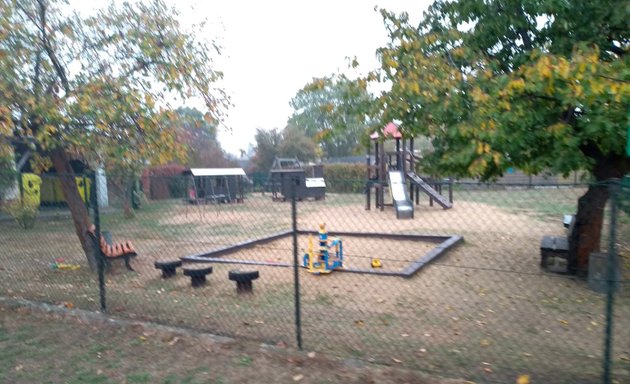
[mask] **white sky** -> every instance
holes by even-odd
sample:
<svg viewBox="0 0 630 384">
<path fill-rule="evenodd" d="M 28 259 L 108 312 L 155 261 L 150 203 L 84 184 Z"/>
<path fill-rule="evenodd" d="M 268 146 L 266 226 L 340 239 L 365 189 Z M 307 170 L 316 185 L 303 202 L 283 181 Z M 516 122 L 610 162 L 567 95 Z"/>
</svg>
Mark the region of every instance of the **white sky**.
<svg viewBox="0 0 630 384">
<path fill-rule="evenodd" d="M 222 57 L 217 60 L 218 69 L 224 72 L 223 88 L 231 98 L 233 106 L 229 110 L 223 127 L 219 129 L 219 139 L 223 148 L 234 155 L 254 144 L 254 135 L 257 128 L 270 129 L 276 128 L 283 129 L 292 112 L 289 102 L 299 89 L 316 77 L 326 76 L 338 72 L 348 73 L 348 58 L 356 57 L 361 65 L 360 70 L 364 73 L 378 66 L 375 51 L 388 41 L 381 14 L 373 10 L 375 6 L 397 12 L 406 11 L 415 23 L 432 1 L 425 0 L 234 0 L 165 0 L 180 9 L 184 26 L 189 21 L 196 24 L 205 19 L 207 22 L 204 39 L 217 41 L 223 48 Z M 71 0 L 73 8 L 87 10 L 107 4 L 104 0 L 89 1 Z"/>
<path fill-rule="evenodd" d="M 424 0 L 356 0 L 282 1 L 275 0 L 255 1 L 203 1 L 187 0 L 185 4 L 180 1 L 176 3 L 186 17 L 192 4 L 195 17 L 206 18 L 208 22 L 208 39 L 215 37 L 224 48 L 220 65 L 225 74 L 224 86 L 234 106 L 229 110 L 224 129 L 219 130 L 219 140 L 226 151 L 238 155 L 240 149 L 246 150 L 253 144 L 256 128 L 271 129 L 284 127 L 292 112 L 289 102 L 299 89 L 313 78 L 347 71 L 348 57 L 356 56 L 361 64 L 360 69 L 365 72 L 378 66 L 374 51 L 388 41 L 380 13 L 374 11 L 374 5 L 398 12 L 407 11 L 415 22 L 419 20 L 430 1 Z"/>
</svg>

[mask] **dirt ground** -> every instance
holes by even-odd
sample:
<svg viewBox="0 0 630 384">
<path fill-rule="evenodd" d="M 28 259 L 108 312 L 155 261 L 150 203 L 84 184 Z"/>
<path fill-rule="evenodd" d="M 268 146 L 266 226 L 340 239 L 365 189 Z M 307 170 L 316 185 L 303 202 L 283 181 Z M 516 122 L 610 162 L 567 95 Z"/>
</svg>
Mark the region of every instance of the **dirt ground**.
<svg viewBox="0 0 630 384">
<path fill-rule="evenodd" d="M 333 273 L 327 276 L 314 276 L 303 270 L 299 270 L 303 339 L 305 348 L 365 361 L 372 361 L 481 382 L 512 382 L 521 374 L 531 374 L 534 382 L 568 383 L 597 381 L 600 376 L 605 318 L 605 297 L 589 289 L 584 281 L 540 271 L 540 239 L 545 235 L 564 236 L 561 217 L 543 216 L 536 212 L 501 208 L 495 205 L 457 200 L 453 209 L 447 210 L 422 204 L 416 207 L 414 220 L 396 220 L 393 209 L 365 211 L 362 200 L 332 195 L 325 200 L 298 204 L 298 229 L 316 231 L 318 223 L 325 223 L 332 237 L 338 231 L 385 232 L 464 236 L 465 241 L 410 278 Z M 261 278 L 254 282 L 254 295 L 240 296 L 226 274 L 233 268 L 251 269 L 243 265 L 215 264 L 206 288 L 192 289 L 188 278 L 179 274 L 173 279 L 163 280 L 153 265 L 155 260 L 176 259 L 290 228 L 290 203 L 271 203 L 269 196 L 252 196 L 242 205 L 192 207 L 179 204 L 169 211 L 139 212 L 136 222 L 115 221 L 106 217 L 105 224 L 117 238 L 132 239 L 140 254 L 133 262 L 136 273 L 128 273 L 118 266 L 107 277 L 108 311 L 118 317 L 173 325 L 246 339 L 263 340 L 273 345 L 295 346 L 293 269 L 258 266 Z M 73 234 L 67 231 L 67 223 L 48 222 L 45 232 L 38 233 L 38 245 L 18 231 L 0 233 L 0 238 L 25 264 L 1 252 L 0 289 L 11 297 L 19 297 L 98 310 L 98 293 Z M 382 258 L 384 269 L 399 270 L 433 247 L 431 243 L 343 237 L 347 266 L 367 269 L 372 257 Z M 614 343 L 615 378 L 620 382 L 630 377 L 630 289 L 625 289 L 616 297 Z M 292 240 L 287 238 L 224 256 L 225 258 L 292 263 Z M 49 268 L 50 261 L 57 256 L 82 266 L 78 271 L 57 271 Z M 299 257 L 307 245 L 307 236 L 298 237 Z M 351 376 L 349 381 L 370 382 Z M 332 376 L 331 382 L 344 381 Z"/>
<path fill-rule="evenodd" d="M 396 367 L 381 366 L 353 360 L 340 360 L 312 352 L 299 352 L 282 345 L 268 345 L 225 338 L 215 338 L 189 331 L 137 322 L 114 321 L 104 316 L 72 310 L 4 301 L 0 303 L 0 381 L 13 384 L 28 383 L 244 383 L 402 383 L 429 384 L 465 384 L 464 380 L 443 379 Z"/>
</svg>

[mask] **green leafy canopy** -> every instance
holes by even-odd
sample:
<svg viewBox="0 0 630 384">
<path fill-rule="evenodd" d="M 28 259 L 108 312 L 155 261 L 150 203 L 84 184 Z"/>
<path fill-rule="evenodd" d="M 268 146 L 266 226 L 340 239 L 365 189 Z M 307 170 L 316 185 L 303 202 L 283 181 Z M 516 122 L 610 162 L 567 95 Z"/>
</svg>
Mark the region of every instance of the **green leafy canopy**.
<svg viewBox="0 0 630 384">
<path fill-rule="evenodd" d="M 469 175 L 485 179 L 501 175 L 508 167 L 517 167 L 533 174 L 546 170 L 566 174 L 574 170 L 587 169 L 599 180 L 621 176 L 630 170 L 630 161 L 624 153 L 627 136 L 627 107 L 630 101 L 630 69 L 628 55 L 628 5 L 622 1 L 583 2 L 550 0 L 504 1 L 461 0 L 457 1 L 437 1 L 429 8 L 418 26 L 411 25 L 406 14 L 398 15 L 381 10 L 391 41 L 379 50 L 381 68 L 373 76 L 391 84 L 391 88 L 379 96 L 378 107 L 383 124 L 393 120 L 399 121 L 404 136 L 429 136 L 434 150 L 426 155 L 424 161 L 433 171 L 458 176 Z"/>
<path fill-rule="evenodd" d="M 137 169 L 148 163 L 163 163 L 182 156 L 184 152 L 173 130 L 160 122 L 173 117 L 171 104 L 175 98 L 185 100 L 193 97 L 204 101 L 208 110 L 207 119 L 213 121 L 221 117 L 220 111 L 228 104 L 224 94 L 212 87 L 223 75 L 213 67 L 212 57 L 219 52 L 214 44 L 196 40 L 195 34 L 184 29 L 178 20 L 178 12 L 161 1 L 113 3 L 107 8 L 86 16 L 73 12 L 63 1 L 45 0 L 0 0 L 0 139 L 12 143 L 29 142 L 41 155 L 41 169 L 50 166 L 46 153 L 59 148 L 94 162 L 104 163 L 107 168 Z"/>
</svg>

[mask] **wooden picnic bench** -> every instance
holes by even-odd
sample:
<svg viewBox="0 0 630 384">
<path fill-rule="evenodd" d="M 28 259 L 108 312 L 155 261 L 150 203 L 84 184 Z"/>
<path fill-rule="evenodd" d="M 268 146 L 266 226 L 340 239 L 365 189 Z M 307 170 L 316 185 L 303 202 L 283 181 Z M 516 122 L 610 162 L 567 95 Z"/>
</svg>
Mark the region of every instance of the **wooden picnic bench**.
<svg viewBox="0 0 630 384">
<path fill-rule="evenodd" d="M 93 224 L 87 231 L 88 236 L 92 239 L 94 246 L 99 250 L 101 255 L 106 262 L 108 268 L 112 265 L 109 263 L 113 260 L 120 259 L 124 260 L 125 267 L 130 271 L 134 271 L 130 264 L 130 259 L 138 255 L 133 245 L 130 241 L 125 241 L 114 243 L 110 231 L 101 231 L 100 242 L 97 239 L 96 230 Z"/>
</svg>

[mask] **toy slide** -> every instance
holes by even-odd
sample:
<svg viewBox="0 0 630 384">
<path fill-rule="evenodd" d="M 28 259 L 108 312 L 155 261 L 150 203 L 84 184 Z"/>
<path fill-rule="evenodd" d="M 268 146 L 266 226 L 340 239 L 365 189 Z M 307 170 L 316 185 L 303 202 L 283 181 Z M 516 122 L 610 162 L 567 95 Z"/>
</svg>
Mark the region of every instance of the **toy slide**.
<svg viewBox="0 0 630 384">
<path fill-rule="evenodd" d="M 389 171 L 388 174 L 390 187 L 390 191 L 396 213 L 396 218 L 413 218 L 414 210 L 412 202 L 409 198 L 407 193 L 405 180 L 402 171 Z"/>
<path fill-rule="evenodd" d="M 412 183 L 416 185 L 434 200 L 441 206 L 445 209 L 452 208 L 452 204 L 443 196 L 439 193 L 421 178 L 413 172 L 409 172 L 407 175 L 410 179 Z"/>
</svg>

